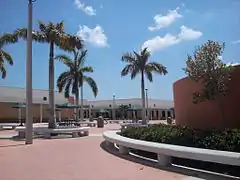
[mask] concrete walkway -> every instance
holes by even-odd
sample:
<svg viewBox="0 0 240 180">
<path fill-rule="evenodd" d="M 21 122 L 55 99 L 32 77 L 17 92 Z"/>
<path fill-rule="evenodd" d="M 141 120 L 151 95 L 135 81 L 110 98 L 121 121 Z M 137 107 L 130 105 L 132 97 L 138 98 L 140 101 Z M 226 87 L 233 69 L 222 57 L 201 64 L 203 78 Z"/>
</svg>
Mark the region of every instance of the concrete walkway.
<svg viewBox="0 0 240 180">
<path fill-rule="evenodd" d="M 119 125 L 113 124 L 107 125 L 104 129 L 92 128 L 91 127 L 90 136 L 77 138 L 57 139 L 48 140 L 44 139 L 35 139 L 33 145 L 26 146 L 23 141 L 16 141 L 5 139 L 0 139 L 0 179 L 5 180 L 82 180 L 147 180 L 145 179 L 154 180 L 164 179 L 169 180 L 190 180 L 195 178 L 146 166 L 120 158 L 109 153 L 102 149 L 100 145 L 103 141 L 101 133 L 106 130 L 115 130 L 119 128 Z M 14 131 L 6 131 L 10 134 Z M 5 134 L 2 131 L 0 134 Z"/>
</svg>

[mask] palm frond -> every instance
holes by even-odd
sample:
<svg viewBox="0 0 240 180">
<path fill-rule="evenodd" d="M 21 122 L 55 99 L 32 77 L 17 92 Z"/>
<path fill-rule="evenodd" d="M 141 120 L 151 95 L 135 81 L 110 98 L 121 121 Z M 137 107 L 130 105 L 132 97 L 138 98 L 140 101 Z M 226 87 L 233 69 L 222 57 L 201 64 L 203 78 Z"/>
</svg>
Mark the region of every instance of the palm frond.
<svg viewBox="0 0 240 180">
<path fill-rule="evenodd" d="M 0 37 L 0 47 L 3 47 L 5 45 L 15 43 L 18 41 L 18 36 L 16 34 L 4 33 L 6 34 L 2 34 Z"/>
<path fill-rule="evenodd" d="M 32 37 L 33 41 L 39 42 L 40 43 L 44 43 L 48 42 L 47 36 L 43 33 L 38 31 L 32 31 Z M 19 38 L 24 39 L 22 40 L 27 40 L 27 28 L 20 28 L 22 29 L 18 29 L 14 31 L 13 35 L 18 37 Z"/>
<path fill-rule="evenodd" d="M 69 79 L 72 79 L 72 76 L 70 71 L 66 71 L 62 73 L 61 73 L 57 80 L 57 85 L 59 92 L 62 92 L 63 88 L 65 87 L 67 82 L 68 82 Z"/>
<path fill-rule="evenodd" d="M 58 32 L 63 33 L 64 33 L 64 21 L 62 21 L 58 23 L 55 25 L 55 28 Z"/>
<path fill-rule="evenodd" d="M 93 78 L 87 76 L 83 76 L 83 81 L 87 82 L 87 83 L 90 87 L 95 97 L 97 96 L 98 92 L 98 88 L 96 83 Z"/>
<path fill-rule="evenodd" d="M 73 68 L 74 65 L 70 57 L 66 55 L 56 55 L 54 59 L 55 59 L 61 62 L 70 68 Z"/>
<path fill-rule="evenodd" d="M 87 55 L 87 50 L 82 50 L 78 51 L 78 52 L 76 60 L 77 59 L 78 68 L 79 67 L 83 67 L 85 63 Z"/>
<path fill-rule="evenodd" d="M 159 74 L 164 75 L 168 73 L 167 68 L 161 64 L 156 62 L 151 62 L 147 64 L 146 63 L 145 72 L 154 72 Z"/>
<path fill-rule="evenodd" d="M 140 55 L 141 53 L 141 58 L 143 62 L 144 66 L 146 64 L 149 59 L 149 58 L 151 55 L 150 50 L 149 52 L 147 48 L 145 48 L 141 51 Z"/>
<path fill-rule="evenodd" d="M 153 82 L 153 76 L 151 71 L 145 71 L 145 74 L 147 78 L 150 82 Z"/>
<path fill-rule="evenodd" d="M 139 72 L 140 72 L 140 68 L 138 66 L 134 66 L 134 68 L 131 73 L 131 79 L 134 79 Z"/>
<path fill-rule="evenodd" d="M 45 22 L 39 21 L 38 20 L 38 25 L 39 29 L 41 32 L 46 34 L 48 32 L 48 28 L 47 24 L 43 23 Z"/>
<path fill-rule="evenodd" d="M 0 63 L 0 71 L 2 74 L 2 79 L 5 79 L 7 73 L 4 63 Z"/>
<path fill-rule="evenodd" d="M 2 58 L 4 63 L 4 61 L 8 62 L 9 65 L 13 65 L 13 60 L 10 54 L 9 54 L 3 50 L 0 49 L 0 54 L 1 60 Z"/>
<path fill-rule="evenodd" d="M 122 58 L 121 58 L 123 62 L 131 63 L 134 64 L 136 60 L 136 58 L 134 54 L 132 53 L 126 52 L 128 53 L 123 54 Z"/>
<path fill-rule="evenodd" d="M 125 76 L 132 72 L 134 69 L 134 65 L 132 64 L 128 64 L 122 69 L 121 74 L 121 76 Z"/>
<path fill-rule="evenodd" d="M 94 72 L 93 68 L 90 66 L 87 66 L 83 67 L 80 69 L 82 73 L 87 72 Z"/>
</svg>

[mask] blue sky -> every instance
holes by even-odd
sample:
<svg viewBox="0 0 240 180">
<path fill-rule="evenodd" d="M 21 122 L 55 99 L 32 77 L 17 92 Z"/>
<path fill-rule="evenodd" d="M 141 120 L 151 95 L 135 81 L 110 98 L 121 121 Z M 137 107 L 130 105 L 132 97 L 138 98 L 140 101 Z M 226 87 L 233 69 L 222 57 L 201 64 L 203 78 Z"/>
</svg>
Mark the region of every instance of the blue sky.
<svg viewBox="0 0 240 180">
<path fill-rule="evenodd" d="M 89 51 L 87 65 L 93 66 L 95 71 L 91 76 L 97 81 L 99 89 L 99 94 L 96 99 L 110 99 L 114 93 L 117 98 L 133 98 L 140 97 L 140 80 L 138 76 L 135 80 L 130 80 L 130 77 L 121 77 L 120 72 L 124 65 L 121 61 L 121 55 L 125 52 L 129 52 L 135 50 L 139 51 L 141 47 L 147 46 L 152 52 L 151 60 L 159 62 L 168 67 L 169 73 L 165 76 L 155 75 L 153 83 L 146 82 L 146 86 L 149 90 L 149 98 L 172 99 L 173 95 L 172 84 L 177 80 L 185 76 L 182 69 L 185 65 L 185 61 L 187 54 L 191 54 L 196 46 L 205 42 L 209 39 L 226 42 L 226 48 L 222 58 L 226 62 L 240 62 L 240 40 L 239 25 L 240 13 L 238 12 L 240 8 L 240 0 L 203 0 L 199 1 L 187 0 L 175 0 L 163 1 L 151 0 L 145 1 L 133 0 L 38 0 L 34 3 L 33 16 L 33 26 L 37 29 L 37 21 L 41 20 L 45 22 L 51 21 L 56 22 L 63 20 L 65 24 L 65 28 L 67 32 L 76 34 L 82 36 L 85 40 L 86 47 Z M 0 14 L 1 20 L 0 33 L 11 32 L 17 28 L 26 27 L 27 23 L 27 0 L 1 0 L 0 5 L 1 9 Z M 22 41 L 16 44 L 4 47 L 4 49 L 12 55 L 14 59 L 14 67 L 7 66 L 8 73 L 5 80 L 0 79 L 0 85 L 20 87 L 25 87 L 25 74 L 26 42 Z M 48 89 L 48 64 L 49 46 L 46 44 L 33 44 L 33 88 L 38 89 Z M 66 69 L 61 63 L 55 62 L 55 80 Z M 84 98 L 91 99 L 95 99 L 87 84 L 84 87 Z M 66 53 L 56 49 L 56 54 Z"/>
</svg>

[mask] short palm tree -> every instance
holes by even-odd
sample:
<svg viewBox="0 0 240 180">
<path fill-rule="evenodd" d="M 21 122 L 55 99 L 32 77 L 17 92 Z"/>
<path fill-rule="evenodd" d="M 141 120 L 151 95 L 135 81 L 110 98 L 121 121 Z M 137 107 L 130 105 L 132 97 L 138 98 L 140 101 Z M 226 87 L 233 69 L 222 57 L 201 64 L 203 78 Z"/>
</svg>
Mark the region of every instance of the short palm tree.
<svg viewBox="0 0 240 180">
<path fill-rule="evenodd" d="M 58 78 L 57 82 L 57 86 L 59 90 L 60 93 L 64 90 L 65 97 L 68 98 L 70 94 L 70 92 L 75 95 L 76 103 L 77 106 L 79 105 L 79 88 L 80 86 L 81 94 L 81 121 L 83 121 L 84 112 L 83 109 L 83 82 L 87 82 L 90 87 L 91 88 L 94 95 L 96 97 L 98 93 L 98 88 L 96 82 L 90 77 L 85 75 L 85 73 L 91 73 L 95 70 L 90 66 L 86 66 L 84 65 L 86 60 L 87 52 L 87 50 L 74 50 L 73 52 L 74 56 L 72 60 L 71 57 L 64 55 L 58 55 L 54 58 L 64 63 L 69 69 L 61 74 Z M 79 117 L 79 113 L 78 108 L 77 108 L 76 118 L 78 121 Z"/>
<path fill-rule="evenodd" d="M 125 112 L 130 108 L 129 105 L 120 104 L 122 105 L 118 105 L 120 106 L 118 107 L 121 112 L 121 118 L 124 118 Z"/>
<path fill-rule="evenodd" d="M 125 53 L 122 57 L 122 61 L 127 63 L 127 65 L 123 68 L 121 72 L 121 76 L 125 76 L 129 74 L 130 74 L 132 80 L 133 79 L 135 78 L 137 74 L 141 74 L 141 88 L 142 108 L 142 123 L 144 124 L 148 123 L 146 122 L 145 109 L 145 89 L 144 76 L 146 76 L 149 81 L 153 83 L 153 75 L 152 73 L 154 72 L 158 74 L 163 75 L 167 74 L 167 68 L 161 64 L 156 62 L 149 62 L 149 59 L 151 55 L 147 48 L 145 48 L 139 53 L 138 54 L 135 50 L 131 53 Z"/>
<path fill-rule="evenodd" d="M 5 51 L 3 50 L 3 46 L 11 43 L 16 43 L 18 39 L 17 38 L 16 36 L 9 34 L 4 34 L 0 36 L 0 71 L 2 75 L 2 79 L 5 79 L 7 72 L 5 65 L 5 61 L 6 62 L 10 65 L 12 66 L 13 64 L 13 60 L 11 55 Z"/>
<path fill-rule="evenodd" d="M 50 111 L 49 128 L 55 128 L 56 124 L 55 113 L 54 90 L 54 47 L 55 45 L 61 49 L 67 51 L 71 51 L 75 48 L 79 48 L 78 49 L 82 48 L 83 43 L 81 39 L 75 36 L 65 33 L 64 29 L 64 25 L 63 21 L 60 22 L 55 24 L 51 22 L 47 23 L 44 23 L 40 21 L 38 23 L 39 30 L 37 31 L 33 31 L 33 33 L 32 37 L 34 41 L 42 43 L 48 43 L 49 45 L 49 103 Z M 17 36 L 26 40 L 27 36 L 27 30 L 28 29 L 25 28 L 21 29 L 17 29 L 14 34 L 18 35 Z"/>
</svg>

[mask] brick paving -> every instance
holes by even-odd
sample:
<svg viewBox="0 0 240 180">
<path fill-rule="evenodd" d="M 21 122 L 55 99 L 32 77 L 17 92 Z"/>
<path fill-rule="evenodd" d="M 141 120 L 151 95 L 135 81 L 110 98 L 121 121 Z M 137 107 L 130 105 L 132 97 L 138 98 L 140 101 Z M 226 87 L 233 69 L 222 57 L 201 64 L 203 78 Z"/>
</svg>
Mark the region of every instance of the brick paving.
<svg viewBox="0 0 240 180">
<path fill-rule="evenodd" d="M 119 128 L 120 126 L 116 124 L 110 124 L 103 128 L 91 128 L 90 134 L 95 134 L 95 136 L 82 137 L 78 138 L 54 139 L 49 140 L 43 139 L 35 139 L 33 145 L 24 145 L 24 141 L 16 141 L 5 139 L 0 139 L 0 179 L 3 180 L 147 180 L 145 179 L 154 180 L 164 179 L 169 180 L 184 180 L 189 177 L 183 175 L 162 170 L 146 166 L 123 159 L 113 155 L 107 152 L 100 147 L 103 139 L 100 135 L 104 130 L 114 130 Z M 14 133 L 10 129 L 7 133 Z M 2 135 L 5 132 L 1 132 Z"/>
</svg>

